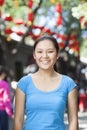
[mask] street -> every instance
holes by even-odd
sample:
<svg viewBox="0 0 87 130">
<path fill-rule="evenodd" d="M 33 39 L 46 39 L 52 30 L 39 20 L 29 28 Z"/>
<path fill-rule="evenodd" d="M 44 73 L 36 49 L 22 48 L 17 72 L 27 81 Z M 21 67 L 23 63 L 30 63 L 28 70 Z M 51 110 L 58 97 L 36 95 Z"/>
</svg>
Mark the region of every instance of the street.
<svg viewBox="0 0 87 130">
<path fill-rule="evenodd" d="M 85 112 L 78 112 L 78 118 L 79 126 L 79 130 L 87 130 L 87 111 Z M 65 121 L 67 127 L 68 125 L 67 114 L 65 114 Z"/>
<path fill-rule="evenodd" d="M 87 112 L 83 112 L 81 113 L 82 112 L 78 113 L 79 117 L 79 124 L 80 130 L 87 130 Z"/>
<path fill-rule="evenodd" d="M 87 130 L 87 111 L 85 112 L 78 112 L 78 118 L 79 126 L 79 130 Z M 13 120 L 11 119 L 9 119 L 9 130 L 13 130 Z M 66 112 L 64 118 L 65 116 L 64 120 L 65 119 L 66 126 L 68 126 L 67 113 L 66 115 Z"/>
</svg>

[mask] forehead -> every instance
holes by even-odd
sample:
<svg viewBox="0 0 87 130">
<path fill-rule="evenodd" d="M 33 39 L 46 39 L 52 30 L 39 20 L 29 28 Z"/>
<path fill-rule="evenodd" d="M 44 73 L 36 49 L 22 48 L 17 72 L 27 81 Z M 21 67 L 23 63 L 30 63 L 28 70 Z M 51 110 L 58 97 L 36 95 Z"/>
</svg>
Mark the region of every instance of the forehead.
<svg viewBox="0 0 87 130">
<path fill-rule="evenodd" d="M 50 40 L 46 39 L 37 43 L 36 48 L 55 48 L 54 43 Z"/>
</svg>

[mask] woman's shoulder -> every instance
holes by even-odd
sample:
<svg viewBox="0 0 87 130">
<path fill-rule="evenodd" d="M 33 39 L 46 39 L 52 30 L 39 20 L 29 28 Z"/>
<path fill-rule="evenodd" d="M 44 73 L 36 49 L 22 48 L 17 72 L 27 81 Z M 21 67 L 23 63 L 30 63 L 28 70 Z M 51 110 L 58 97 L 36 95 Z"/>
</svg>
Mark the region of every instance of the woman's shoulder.
<svg viewBox="0 0 87 130">
<path fill-rule="evenodd" d="M 17 81 L 20 82 L 25 82 L 27 79 L 28 81 L 31 76 L 31 74 L 28 74 L 23 76 Z"/>
<path fill-rule="evenodd" d="M 77 88 L 77 84 L 75 83 L 74 79 L 67 75 L 63 75 L 63 82 L 66 86 L 66 87 L 68 90 L 69 93 L 72 89 Z"/>
<path fill-rule="evenodd" d="M 68 86 L 77 86 L 77 85 L 72 77 L 71 77 L 67 75 L 63 75 L 63 83 L 67 85 L 68 83 Z"/>
<path fill-rule="evenodd" d="M 29 87 L 30 81 L 30 76 L 32 75 L 28 74 L 22 77 L 21 78 L 17 83 L 17 87 L 23 91 L 25 94 L 27 87 L 28 85 Z"/>
<path fill-rule="evenodd" d="M 73 78 L 69 77 L 71 76 L 65 75 L 63 73 L 62 77 L 67 81 L 74 81 Z"/>
</svg>

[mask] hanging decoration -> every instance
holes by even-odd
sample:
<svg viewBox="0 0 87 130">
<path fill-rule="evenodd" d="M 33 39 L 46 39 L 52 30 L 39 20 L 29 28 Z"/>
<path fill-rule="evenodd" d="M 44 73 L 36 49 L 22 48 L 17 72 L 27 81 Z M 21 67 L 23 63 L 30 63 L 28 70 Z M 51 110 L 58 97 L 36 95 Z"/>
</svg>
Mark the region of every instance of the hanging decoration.
<svg viewBox="0 0 87 130">
<path fill-rule="evenodd" d="M 58 33 L 58 34 L 55 35 L 57 36 L 60 49 L 63 49 L 65 46 L 65 42 L 67 38 L 67 35 Z"/>
<path fill-rule="evenodd" d="M 0 19 L 2 14 L 1 10 L 0 9 Z"/>
<path fill-rule="evenodd" d="M 49 0 L 53 3 L 55 3 L 57 1 L 55 0 Z"/>
<path fill-rule="evenodd" d="M 55 7 L 56 12 L 57 12 L 61 14 L 62 12 L 62 7 L 60 3 L 57 3 Z"/>
<path fill-rule="evenodd" d="M 19 4 L 19 0 L 14 0 L 13 6 L 16 8 L 16 6 L 17 8 Z"/>
<path fill-rule="evenodd" d="M 21 31 L 16 32 L 17 35 L 22 36 L 24 33 Z"/>
<path fill-rule="evenodd" d="M 62 16 L 60 14 L 58 17 L 57 15 L 56 21 L 56 25 L 60 26 L 61 24 L 62 26 Z"/>
<path fill-rule="evenodd" d="M 72 33 L 69 38 L 68 43 L 69 43 L 68 46 L 69 50 L 73 50 L 72 51 L 77 57 L 79 57 L 79 41 L 78 41 L 76 33 Z"/>
<path fill-rule="evenodd" d="M 4 4 L 5 0 L 0 0 L 0 6 L 4 6 L 2 5 Z"/>
<path fill-rule="evenodd" d="M 17 18 L 13 20 L 14 24 L 19 25 L 23 24 L 24 23 L 23 19 L 19 18 Z"/>
<path fill-rule="evenodd" d="M 29 12 L 28 15 L 28 21 L 32 22 L 34 18 L 34 16 L 33 12 Z"/>
<path fill-rule="evenodd" d="M 55 6 L 55 10 L 57 14 L 56 19 L 56 24 L 57 26 L 61 26 L 63 21 L 62 16 L 62 5 L 59 3 L 58 2 Z"/>
<path fill-rule="evenodd" d="M 4 33 L 8 35 L 12 33 L 12 30 L 10 28 L 6 28 L 4 31 Z"/>
<path fill-rule="evenodd" d="M 32 0 L 28 0 L 27 6 L 30 8 L 32 8 L 33 4 L 33 1 Z"/>
<path fill-rule="evenodd" d="M 27 7 L 28 5 L 29 10 L 28 17 L 27 15 L 28 21 L 28 25 L 31 25 L 34 19 L 33 8 L 32 10 L 33 6 L 33 0 L 28 0 Z"/>
<path fill-rule="evenodd" d="M 15 28 L 13 29 L 14 33 L 15 33 L 19 36 L 21 36 L 25 33 L 24 32 L 25 29 L 22 30 L 21 26 L 23 26 L 24 29 L 25 25 L 23 24 L 25 24 L 23 19 L 21 18 L 16 18 L 18 19 L 14 19 L 13 22 L 15 24 Z M 27 26 L 26 25 L 26 27 L 27 27 Z"/>
<path fill-rule="evenodd" d="M 12 33 L 12 29 L 10 27 L 10 23 L 11 23 L 13 19 L 11 15 L 9 14 L 7 15 L 6 15 L 4 19 L 6 22 L 6 27 L 4 31 L 4 32 L 7 37 L 7 41 L 10 41 L 11 40 L 9 35 Z"/>
<path fill-rule="evenodd" d="M 0 0 L 0 17 L 1 19 L 2 11 L 1 13 L 1 8 L 3 5 L 5 1 L 6 0 Z"/>
<path fill-rule="evenodd" d="M 63 49 L 65 45 L 64 42 L 59 42 L 59 44 L 58 44 L 61 50 L 62 49 Z"/>
<path fill-rule="evenodd" d="M 11 28 L 7 28 L 4 30 L 4 34 L 5 33 L 7 37 L 7 41 L 10 41 L 11 40 L 10 35 L 13 31 L 12 32 Z"/>
<path fill-rule="evenodd" d="M 4 20 L 9 22 L 13 20 L 12 16 L 11 15 L 7 15 L 4 19 Z"/>
<path fill-rule="evenodd" d="M 64 41 L 67 39 L 67 35 L 58 33 L 57 36 L 57 38 L 59 38 Z"/>
<path fill-rule="evenodd" d="M 72 13 L 73 17 L 77 18 L 79 20 L 81 27 L 81 29 L 85 29 L 85 28 L 87 25 L 87 2 L 83 2 L 83 3 L 78 5 L 77 7 L 73 7 L 72 9 Z"/>
</svg>

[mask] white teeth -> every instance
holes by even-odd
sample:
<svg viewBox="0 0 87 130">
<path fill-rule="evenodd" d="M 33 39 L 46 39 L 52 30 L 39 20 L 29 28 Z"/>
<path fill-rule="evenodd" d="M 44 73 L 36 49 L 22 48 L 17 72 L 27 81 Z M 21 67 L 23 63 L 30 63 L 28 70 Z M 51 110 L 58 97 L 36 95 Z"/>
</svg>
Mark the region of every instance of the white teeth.
<svg viewBox="0 0 87 130">
<path fill-rule="evenodd" d="M 46 64 L 50 61 L 40 61 L 44 64 Z"/>
</svg>

